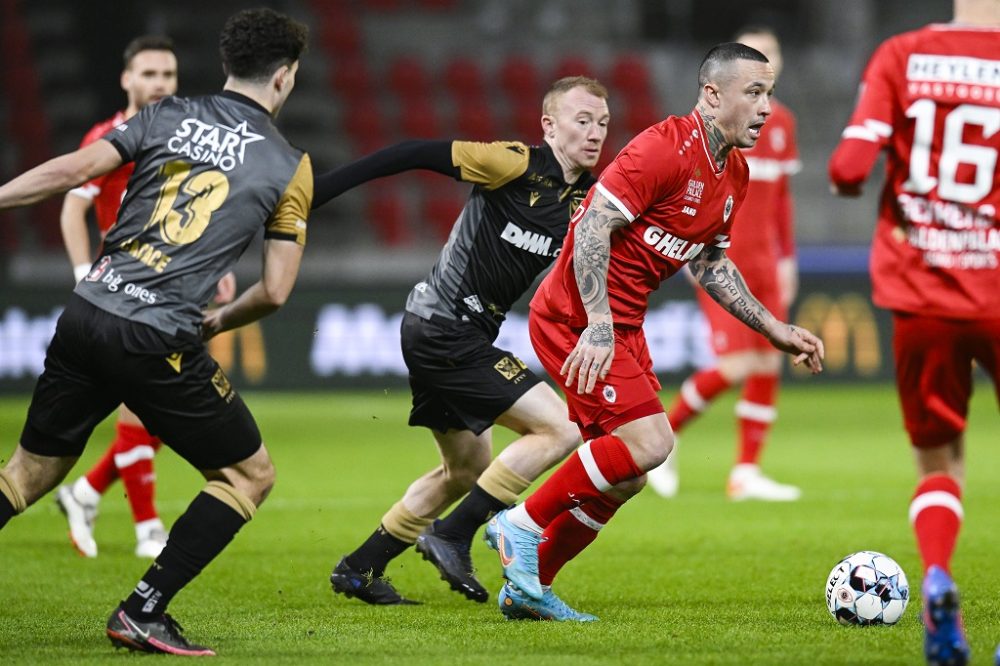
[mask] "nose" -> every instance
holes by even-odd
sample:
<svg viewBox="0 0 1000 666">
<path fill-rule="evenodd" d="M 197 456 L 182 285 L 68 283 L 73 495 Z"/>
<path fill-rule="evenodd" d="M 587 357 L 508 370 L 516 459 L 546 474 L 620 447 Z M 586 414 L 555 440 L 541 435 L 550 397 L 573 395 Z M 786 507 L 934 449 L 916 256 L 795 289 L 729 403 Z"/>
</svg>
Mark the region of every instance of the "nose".
<svg viewBox="0 0 1000 666">
<path fill-rule="evenodd" d="M 760 113 L 765 116 L 769 116 L 772 112 L 770 101 L 770 98 L 767 94 L 763 96 L 764 101 Z"/>
</svg>

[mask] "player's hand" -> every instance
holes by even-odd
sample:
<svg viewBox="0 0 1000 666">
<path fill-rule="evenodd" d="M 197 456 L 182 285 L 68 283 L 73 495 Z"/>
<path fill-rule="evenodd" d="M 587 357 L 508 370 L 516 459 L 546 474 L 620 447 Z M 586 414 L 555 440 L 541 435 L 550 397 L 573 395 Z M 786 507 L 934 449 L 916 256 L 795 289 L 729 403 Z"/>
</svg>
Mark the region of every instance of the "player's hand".
<svg viewBox="0 0 1000 666">
<path fill-rule="evenodd" d="M 235 298 L 237 288 L 236 279 L 234 274 L 231 270 L 221 278 L 217 285 L 217 290 L 214 299 L 214 303 L 218 305 L 223 305 L 229 303 Z"/>
<path fill-rule="evenodd" d="M 614 354 L 614 335 L 613 326 L 610 320 L 591 323 L 582 333 L 575 348 L 568 356 L 559 373 L 566 376 L 565 387 L 571 387 L 576 380 L 578 393 L 591 393 L 598 379 L 603 380 L 609 372 Z"/>
<path fill-rule="evenodd" d="M 203 312 L 203 320 L 201 326 L 202 340 L 207 341 L 222 331 L 222 322 L 221 315 L 222 309 L 218 308 L 214 308 Z"/>
<path fill-rule="evenodd" d="M 794 356 L 793 365 L 805 364 L 812 374 L 817 374 L 822 371 L 822 361 L 826 355 L 822 340 L 806 329 L 801 327 L 788 324 L 780 324 L 775 332 L 770 337 L 770 343 L 778 349 Z"/>
</svg>

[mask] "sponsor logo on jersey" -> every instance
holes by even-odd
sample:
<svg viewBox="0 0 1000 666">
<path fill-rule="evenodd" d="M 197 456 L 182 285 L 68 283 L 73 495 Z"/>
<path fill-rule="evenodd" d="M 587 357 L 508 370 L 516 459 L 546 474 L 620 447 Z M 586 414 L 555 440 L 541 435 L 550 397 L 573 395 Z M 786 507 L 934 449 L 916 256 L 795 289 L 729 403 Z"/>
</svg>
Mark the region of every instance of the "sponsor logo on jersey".
<svg viewBox="0 0 1000 666">
<path fill-rule="evenodd" d="M 684 200 L 696 203 L 701 203 L 702 198 L 705 185 L 703 181 L 692 179 L 689 180 Z"/>
<path fill-rule="evenodd" d="M 690 206 L 684 206 L 682 209 L 682 213 L 686 214 L 690 216 L 696 216 L 697 212 L 698 211 L 694 208 Z"/>
<path fill-rule="evenodd" d="M 185 156 L 195 161 L 212 164 L 225 171 L 229 171 L 244 163 L 246 145 L 266 139 L 263 135 L 249 131 L 247 120 L 232 128 L 219 123 L 209 124 L 194 118 L 185 118 L 173 135 L 167 142 L 167 148 L 174 153 Z"/>
<path fill-rule="evenodd" d="M 617 398 L 615 389 L 609 385 L 605 385 L 602 391 L 602 394 L 606 402 L 614 404 Z"/>
<path fill-rule="evenodd" d="M 704 243 L 694 243 L 690 241 L 676 236 L 651 224 L 643 233 L 643 240 L 655 250 L 664 256 L 682 261 L 688 261 L 699 253 L 704 247 Z"/>
<path fill-rule="evenodd" d="M 731 195 L 729 195 L 725 203 L 723 215 L 723 220 L 724 222 L 728 221 L 734 207 L 734 197 Z"/>
<path fill-rule="evenodd" d="M 533 232 L 524 230 L 511 222 L 509 222 L 500 235 L 502 239 L 523 250 L 543 256 L 558 256 L 559 246 L 552 253 L 553 238 Z"/>
<path fill-rule="evenodd" d="M 476 313 L 483 313 L 484 309 L 477 295 L 471 295 L 464 298 L 463 300 L 469 309 Z"/>
<path fill-rule="evenodd" d="M 111 257 L 105 256 L 97 266 L 93 267 L 90 273 L 85 277 L 85 281 L 90 282 L 98 282 L 110 265 L 112 260 Z"/>
<path fill-rule="evenodd" d="M 914 53 L 909 56 L 907 63 L 907 79 L 911 81 L 920 81 L 1000 87 L 1000 60 L 989 60 L 964 56 L 956 56 Z"/>
</svg>

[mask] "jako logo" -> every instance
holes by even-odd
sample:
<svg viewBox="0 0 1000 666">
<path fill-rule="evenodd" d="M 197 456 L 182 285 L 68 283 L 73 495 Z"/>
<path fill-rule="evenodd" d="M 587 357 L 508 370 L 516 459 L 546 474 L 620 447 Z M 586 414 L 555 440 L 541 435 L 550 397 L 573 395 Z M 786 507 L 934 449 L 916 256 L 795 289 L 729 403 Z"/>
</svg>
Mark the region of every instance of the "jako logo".
<svg viewBox="0 0 1000 666">
<path fill-rule="evenodd" d="M 558 256 L 560 247 L 550 254 L 550 249 L 553 238 L 528 231 L 523 230 L 509 221 L 506 227 L 501 234 L 501 238 L 519 248 L 538 255 L 545 256 Z"/>
<path fill-rule="evenodd" d="M 196 161 L 212 164 L 228 172 L 244 161 L 246 146 L 251 143 L 264 140 L 265 136 L 248 131 L 247 120 L 232 128 L 219 124 L 211 125 L 193 118 L 183 120 L 173 136 L 167 142 L 168 149 L 175 153 L 186 156 Z"/>
</svg>

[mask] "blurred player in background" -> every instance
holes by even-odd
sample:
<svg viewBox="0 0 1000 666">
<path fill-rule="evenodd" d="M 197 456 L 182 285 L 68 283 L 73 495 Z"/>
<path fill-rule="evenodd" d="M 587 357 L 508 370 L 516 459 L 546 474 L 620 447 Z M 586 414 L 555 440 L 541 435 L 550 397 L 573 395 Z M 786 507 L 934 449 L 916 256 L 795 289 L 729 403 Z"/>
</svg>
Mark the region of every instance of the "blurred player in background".
<svg viewBox="0 0 1000 666">
<path fill-rule="evenodd" d="M 374 604 L 415 603 L 402 597 L 383 576 L 387 563 L 413 545 L 436 566 L 453 589 L 478 602 L 487 601 L 488 592 L 474 576 L 469 547 L 476 531 L 492 514 L 512 504 L 537 476 L 570 453 L 579 442 L 579 432 L 567 419 L 565 402 L 518 358 L 493 345 L 508 310 L 558 254 L 571 215 L 595 180 L 588 170 L 598 164 L 609 121 L 606 88 L 592 78 L 570 77 L 557 80 L 543 98 L 541 124 L 544 142 L 536 147 L 516 142 L 406 141 L 316 178 L 315 206 L 364 181 L 418 167 L 433 170 L 475 186 L 428 278 L 415 286 L 407 301 L 401 331 L 403 356 L 408 368 L 413 401 L 409 425 L 429 428 L 438 446 L 442 464 L 412 483 L 402 498 L 383 517 L 373 535 L 336 565 L 330 578 L 334 591 Z M 492 425 L 508 427 L 520 436 L 492 462 Z M 466 492 L 467 497 L 445 521 L 431 522 Z"/>
<path fill-rule="evenodd" d="M 151 430 L 201 473 L 208 483 L 171 527 L 167 544 L 130 594 L 110 615 L 105 631 L 115 647 L 191 656 L 215 654 L 210 648 L 190 644 L 166 609 L 173 597 L 216 558 L 254 514 L 273 486 L 274 468 L 250 411 L 205 347 L 204 339 L 271 314 L 285 302 L 298 274 L 312 194 L 312 173 L 309 156 L 289 145 L 272 123 L 294 87 L 299 58 L 306 45 L 307 27 L 283 15 L 262 9 L 241 11 L 227 19 L 219 43 L 226 80 L 222 93 L 189 99 L 170 97 L 148 106 L 98 140 L 70 154 L 54 158 L 0 187 L 0 209 L 29 204 L 72 188 L 134 160 L 135 169 L 116 224 L 109 231 L 94 267 L 78 285 L 60 317 L 32 398 L 20 442 L 0 474 L 0 528 L 58 484 L 79 458 L 94 427 L 124 401 Z M 207 312 L 203 310 L 224 276 L 263 227 L 265 236 L 261 278 L 230 304 Z"/>
<path fill-rule="evenodd" d="M 663 463 L 673 447 L 673 435 L 658 394 L 659 387 L 642 328 L 650 292 L 687 264 L 700 285 L 735 316 L 816 372 L 821 371 L 822 342 L 808 331 L 779 321 L 751 294 L 735 265 L 726 256 L 732 224 L 747 192 L 748 166 L 739 149 L 756 145 L 769 114 L 775 72 L 761 53 L 742 44 L 728 43 L 711 48 L 700 67 L 698 104 L 688 116 L 667 118 L 636 136 L 606 169 L 574 217 L 561 254 L 531 301 L 528 332 L 539 359 L 553 378 L 563 378 L 570 414 L 587 440 L 525 502 L 498 514 L 487 526 L 487 539 L 498 552 L 507 583 L 500 592 L 500 609 L 509 618 L 551 594 L 551 582 L 562 566 L 589 545 L 624 502 L 644 486 L 645 472 Z M 591 621 L 595 616 L 579 613 L 577 621 Z"/>
<path fill-rule="evenodd" d="M 892 310 L 897 387 L 920 478 L 909 511 L 925 571 L 923 586 L 926 659 L 931 664 L 966 664 L 970 655 L 960 616 L 957 588 L 951 577 L 950 564 L 963 516 L 964 438 L 974 362 L 997 383 L 1000 372 L 1000 248 L 998 156 L 1000 144 L 1000 4 L 995 0 L 954 0 L 954 20 L 892 37 L 879 46 L 865 69 L 856 108 L 828 165 L 835 193 L 858 196 L 881 150 L 887 151 L 887 172 L 870 259 L 874 304 Z"/>
<path fill-rule="evenodd" d="M 153 458 L 161 442 L 149 433 L 135 414 L 122 404 L 119 408 L 115 438 L 99 461 L 72 484 L 58 488 L 56 501 L 68 520 L 70 538 L 80 553 L 89 558 L 99 554 L 93 532 L 100 498 L 117 478 L 121 478 L 135 525 L 137 556 L 155 558 L 165 545 L 167 534 L 154 504 L 155 484 Z M 121 87 L 126 93 L 129 105 L 110 118 L 95 125 L 84 137 L 81 147 L 91 144 L 150 104 L 175 93 L 178 85 L 177 66 L 172 40 L 163 36 L 140 36 L 130 42 L 124 52 L 124 69 L 121 74 Z M 73 270 L 75 282 L 79 282 L 91 271 L 92 258 L 86 212 L 93 208 L 101 240 L 115 223 L 127 184 L 135 165 L 130 162 L 109 173 L 94 179 L 68 193 L 64 199 L 60 221 L 64 241 Z"/>
<path fill-rule="evenodd" d="M 760 472 L 759 461 L 770 429 L 777 416 L 776 402 L 783 357 L 763 335 L 750 329 L 715 302 L 703 289 L 695 293 L 711 330 L 711 340 L 718 363 L 713 367 L 702 369 L 685 380 L 667 415 L 675 435 L 706 409 L 712 401 L 733 385 L 742 384 L 742 395 L 735 408 L 739 426 L 737 457 L 728 479 L 727 494 L 733 500 L 793 501 L 801 496 L 797 487 L 777 483 Z M 735 219 L 732 243 L 726 254 L 738 267 L 750 290 L 777 319 L 787 320 L 789 306 L 796 296 L 798 280 L 793 228 L 793 203 L 788 178 L 800 169 L 793 114 L 772 97 L 770 115 L 755 146 L 742 151 L 749 166 L 749 188 L 739 216 Z M 765 54 L 779 78 L 782 66 L 780 43 L 770 28 L 752 26 L 740 30 L 733 39 Z M 666 462 L 648 473 L 649 484 L 660 496 L 673 497 L 679 488 L 677 466 L 678 450 L 676 446 Z"/>
</svg>

